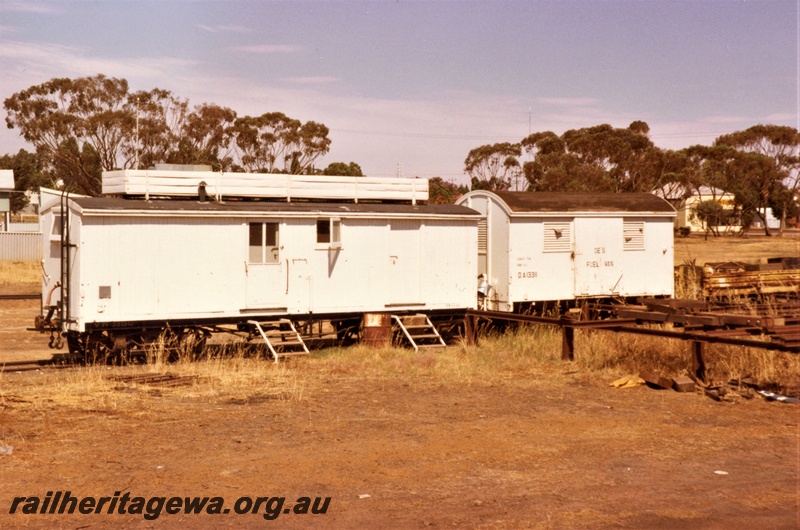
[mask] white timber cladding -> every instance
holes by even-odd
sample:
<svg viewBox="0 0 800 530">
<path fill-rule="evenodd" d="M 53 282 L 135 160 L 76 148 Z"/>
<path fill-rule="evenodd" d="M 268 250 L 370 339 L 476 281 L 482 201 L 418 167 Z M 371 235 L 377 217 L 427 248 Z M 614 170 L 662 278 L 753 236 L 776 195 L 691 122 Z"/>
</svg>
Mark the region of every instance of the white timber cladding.
<svg viewBox="0 0 800 530">
<path fill-rule="evenodd" d="M 415 178 L 349 177 L 313 175 L 293 175 L 281 174 L 170 170 L 153 169 L 149 170 L 119 170 L 102 172 L 102 194 L 107 195 L 190 197 L 198 197 L 201 184 L 209 197 L 220 199 L 227 197 L 302 199 L 359 200 L 388 200 L 417 202 L 427 201 L 429 196 L 427 179 Z"/>
<path fill-rule="evenodd" d="M 138 210 L 122 199 L 87 199 L 78 204 L 70 201 L 71 237 L 75 244 L 71 281 L 71 312 L 75 322 L 67 327 L 80 332 L 97 323 L 166 322 L 180 319 L 207 320 L 244 317 L 375 312 L 474 308 L 477 252 L 477 214 L 461 208 L 458 214 L 442 215 L 389 212 L 325 212 L 325 204 L 303 210 L 261 212 L 257 211 Z M 44 212 L 46 226 L 55 245 L 44 265 L 51 279 L 43 285 L 43 293 L 59 279 L 58 236 L 53 224 L 59 213 L 57 205 Z M 119 201 L 120 209 L 109 208 L 108 201 Z M 107 201 L 103 207 L 91 208 L 96 201 Z"/>
<path fill-rule="evenodd" d="M 673 262 L 673 222 L 676 213 L 667 203 L 642 194 L 629 198 L 619 195 L 609 198 L 610 206 L 603 201 L 604 197 L 587 198 L 576 194 L 542 194 L 542 198 L 532 196 L 537 194 L 494 193 L 485 191 L 473 191 L 462 197 L 457 203 L 471 207 L 487 218 L 486 265 L 479 270 L 486 273 L 490 283 L 490 309 L 513 310 L 515 304 L 603 297 L 672 296 L 674 289 Z"/>
</svg>

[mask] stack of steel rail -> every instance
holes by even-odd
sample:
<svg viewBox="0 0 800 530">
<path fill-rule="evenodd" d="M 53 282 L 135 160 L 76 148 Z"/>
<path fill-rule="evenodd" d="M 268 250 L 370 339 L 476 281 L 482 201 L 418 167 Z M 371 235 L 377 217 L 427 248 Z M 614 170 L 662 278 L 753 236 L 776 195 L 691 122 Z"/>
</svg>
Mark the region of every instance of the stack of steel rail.
<svg viewBox="0 0 800 530">
<path fill-rule="evenodd" d="M 689 340 L 708 342 L 719 342 L 767 349 L 800 352 L 800 303 L 794 301 L 772 304 L 715 304 L 707 302 L 691 300 L 640 298 L 637 304 L 605 304 L 601 308 L 620 318 L 634 318 L 639 322 L 672 323 L 674 327 L 682 328 L 684 337 Z"/>
<path fill-rule="evenodd" d="M 702 288 L 706 297 L 716 298 L 721 297 L 777 295 L 798 295 L 800 291 L 800 260 L 793 258 L 776 258 L 765 264 L 750 264 L 738 262 L 708 263 L 702 268 Z"/>
</svg>

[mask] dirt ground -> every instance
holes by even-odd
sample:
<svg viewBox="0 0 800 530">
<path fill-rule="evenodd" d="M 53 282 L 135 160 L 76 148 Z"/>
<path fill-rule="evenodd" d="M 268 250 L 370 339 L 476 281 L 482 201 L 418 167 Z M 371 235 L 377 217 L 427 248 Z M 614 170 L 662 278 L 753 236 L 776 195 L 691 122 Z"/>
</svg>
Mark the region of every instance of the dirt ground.
<svg viewBox="0 0 800 530">
<path fill-rule="evenodd" d="M 0 527 L 49 528 L 445 528 L 798 528 L 800 524 L 800 406 L 755 399 L 718 403 L 700 395 L 639 387 L 621 390 L 609 386 L 610 378 L 577 371 L 570 363 L 540 364 L 510 376 L 452 382 L 423 373 L 407 377 L 333 369 L 314 357 L 275 368 L 302 381 L 302 392 L 240 400 L 184 389 L 121 385 L 111 393 L 81 401 L 38 399 L 28 391 L 46 378 L 47 386 L 72 377 L 69 370 L 53 375 L 32 372 L 0 374 L 0 446 L 13 446 L 12 455 L 0 455 Z M 48 491 L 67 491 L 78 497 L 218 496 L 224 498 L 229 514 L 166 514 L 149 521 L 139 514 L 41 515 L 9 513 L 14 497 L 45 497 Z M 0 357 L 49 356 L 45 337 L 24 331 L 36 311 L 36 301 L 2 302 L 0 308 Z M 238 498 L 285 497 L 287 510 L 301 497 L 331 497 L 326 514 L 279 513 L 275 520 L 265 520 L 263 513 L 238 515 L 232 509 Z M 434 356 L 454 355 L 452 347 Z M 427 353 L 418 362 L 436 362 Z"/>
</svg>

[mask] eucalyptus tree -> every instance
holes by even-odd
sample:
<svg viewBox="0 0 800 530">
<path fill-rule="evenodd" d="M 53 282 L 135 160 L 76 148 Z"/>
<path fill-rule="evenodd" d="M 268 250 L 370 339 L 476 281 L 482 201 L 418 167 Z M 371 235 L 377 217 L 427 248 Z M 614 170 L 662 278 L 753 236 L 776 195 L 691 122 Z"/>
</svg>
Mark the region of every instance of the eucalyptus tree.
<svg viewBox="0 0 800 530">
<path fill-rule="evenodd" d="M 563 138 L 550 131 L 534 133 L 523 139 L 520 144 L 524 151 L 532 158 L 523 164 L 523 173 L 529 185 L 529 191 L 559 191 L 570 192 L 597 191 L 605 187 L 601 184 L 605 175 L 603 170 L 598 166 L 586 163 L 573 153 L 568 152 L 567 145 Z"/>
<path fill-rule="evenodd" d="M 656 147 L 648 137 L 649 127 L 644 121 L 635 121 L 627 128 L 616 128 L 606 124 L 586 128 L 569 130 L 560 136 L 550 131 L 533 133 L 521 141 L 521 146 L 531 159 L 523 165 L 523 171 L 532 191 L 580 191 L 613 192 L 652 191 L 663 182 L 668 168 L 668 159 L 662 151 Z"/>
<path fill-rule="evenodd" d="M 39 153 L 47 158 L 64 182 L 78 192 L 90 194 L 99 194 L 99 173 L 96 168 L 107 169 L 127 165 L 131 162 L 129 149 L 134 131 L 135 116 L 127 106 L 128 85 L 126 80 L 99 75 L 75 79 L 57 78 L 14 94 L 5 100 L 4 105 L 7 112 L 6 123 L 9 128 L 18 128 L 23 138 L 34 146 Z"/>
<path fill-rule="evenodd" d="M 189 112 L 188 100 L 179 98 L 169 91 L 156 88 L 150 91 L 140 91 L 130 94 L 128 98 L 128 107 L 135 116 L 134 140 L 128 147 L 126 156 L 133 161 L 128 166 L 136 169 L 144 169 L 158 163 L 166 162 L 170 154 L 175 148 L 182 130 L 185 126 Z"/>
<path fill-rule="evenodd" d="M 775 166 L 782 175 L 782 183 L 785 190 L 775 190 L 772 195 L 773 210 L 777 210 L 781 218 L 780 232 L 784 230 L 787 213 L 792 211 L 800 194 L 800 135 L 796 129 L 788 126 L 758 124 L 747 129 L 718 137 L 714 142 L 714 146 L 728 146 L 743 152 L 759 154 L 773 159 Z"/>
<path fill-rule="evenodd" d="M 720 201 L 724 192 L 734 195 L 735 206 L 741 218 L 743 232 L 747 229 L 756 217 L 762 220 L 766 236 L 771 234 L 767 225 L 766 210 L 783 188 L 781 181 L 785 173 L 777 165 L 774 158 L 760 153 L 740 151 L 727 145 L 702 146 L 698 145 L 683 150 L 689 163 L 686 182 L 697 194 L 703 187 L 706 195 L 711 195 L 711 200 Z"/>
<path fill-rule="evenodd" d="M 743 230 L 749 226 L 749 220 L 757 216 L 762 222 L 766 236 L 772 235 L 767 223 L 766 211 L 774 202 L 776 198 L 781 196 L 781 191 L 785 189 L 782 182 L 786 175 L 777 165 L 774 158 L 755 152 L 742 152 L 733 150 L 735 154 L 730 155 L 728 160 L 729 178 L 728 190 L 734 194 L 737 204 L 742 208 Z"/>
<path fill-rule="evenodd" d="M 170 163 L 183 164 L 204 164 L 209 165 L 216 170 L 226 170 L 231 168 L 234 162 L 232 151 L 233 126 L 236 119 L 236 112 L 229 108 L 205 103 L 196 107 L 185 115 L 176 134 L 178 139 L 167 154 L 166 161 Z"/>
<path fill-rule="evenodd" d="M 74 79 L 57 78 L 14 94 L 4 101 L 8 128 L 17 128 L 24 139 L 34 146 L 47 171 L 70 190 L 93 196 L 101 192 L 100 178 L 103 170 L 137 168 L 147 168 L 159 163 L 206 164 L 217 170 L 245 169 L 250 171 L 313 172 L 315 161 L 330 150 L 329 130 L 325 125 L 312 121 L 304 123 L 276 112 L 254 118 L 246 116 L 238 119 L 234 109 L 206 103 L 190 107 L 188 101 L 162 89 L 130 92 L 127 80 L 99 75 Z"/>
<path fill-rule="evenodd" d="M 521 153 L 520 144 L 506 142 L 482 146 L 472 149 L 465 160 L 465 172 L 470 176 L 472 189 L 483 189 L 495 191 L 502 191 L 514 188 L 518 191 L 521 186 L 521 170 L 519 160 Z"/>
<path fill-rule="evenodd" d="M 307 121 L 285 138 L 288 145 L 288 156 L 285 160 L 285 171 L 295 174 L 313 173 L 314 162 L 321 156 L 329 152 L 331 141 L 328 137 L 329 131 L 328 127 L 323 124 L 312 121 Z"/>
<path fill-rule="evenodd" d="M 333 162 L 321 171 L 323 175 L 338 176 L 364 176 L 361 167 L 356 163 L 351 161 L 350 163 L 338 162 Z"/>
<path fill-rule="evenodd" d="M 690 194 L 710 196 L 711 200 L 718 201 L 722 200 L 724 194 L 729 193 L 730 181 L 730 172 L 729 161 L 734 154 L 732 148 L 722 147 L 713 147 L 702 145 L 695 145 L 684 149 L 681 152 L 687 161 L 686 171 L 682 174 L 681 182 Z"/>
<path fill-rule="evenodd" d="M 249 171 L 281 172 L 288 173 L 303 173 L 309 171 L 317 159 L 329 151 L 331 141 L 328 137 L 329 129 L 324 125 L 311 121 L 304 124 L 279 112 L 270 112 L 257 117 L 245 116 L 236 119 L 231 130 L 239 155 L 241 166 Z"/>
<path fill-rule="evenodd" d="M 433 177 L 429 179 L 429 202 L 432 204 L 453 204 L 463 195 L 469 191 L 467 185 L 458 185 L 452 182 L 445 181 L 440 177 Z"/>
<path fill-rule="evenodd" d="M 242 167 L 246 170 L 252 172 L 264 171 L 269 172 L 275 172 L 279 161 L 285 156 L 285 146 L 281 139 L 286 134 L 295 127 L 299 127 L 299 123 L 278 112 L 270 112 L 257 117 L 245 116 L 236 119 L 232 127 L 232 134 L 239 153 L 239 160 Z"/>
<path fill-rule="evenodd" d="M 646 134 L 649 129 L 644 122 L 637 121 L 627 128 L 614 128 L 607 124 L 565 132 L 562 136 L 568 152 L 575 155 L 583 163 L 601 168 L 605 175 L 601 186 L 607 191 L 618 192 L 651 191 L 657 184 L 655 176 L 659 162 L 656 148 Z"/>
<path fill-rule="evenodd" d="M 157 88 L 150 91 L 130 92 L 126 79 L 111 78 L 100 75 L 73 79 L 57 78 L 16 93 L 4 101 L 8 128 L 18 128 L 22 137 L 33 145 L 46 164 L 70 190 L 94 196 L 100 193 L 100 175 L 103 170 L 135 168 L 145 168 L 160 162 L 212 163 L 217 150 L 213 144 L 225 138 L 219 132 L 219 116 L 233 111 L 205 105 L 189 112 L 188 102 L 174 96 L 171 92 Z"/>
</svg>

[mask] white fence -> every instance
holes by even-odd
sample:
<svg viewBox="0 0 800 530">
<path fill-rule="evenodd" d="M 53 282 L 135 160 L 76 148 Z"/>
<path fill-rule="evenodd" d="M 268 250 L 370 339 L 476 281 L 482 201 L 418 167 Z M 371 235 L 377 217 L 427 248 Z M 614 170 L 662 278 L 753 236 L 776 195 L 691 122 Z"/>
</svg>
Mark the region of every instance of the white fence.
<svg viewBox="0 0 800 530">
<path fill-rule="evenodd" d="M 9 224 L 8 231 L 11 232 L 40 232 L 41 230 L 40 224 L 38 222 L 28 223 L 13 223 L 13 222 Z"/>
<path fill-rule="evenodd" d="M 40 261 L 42 258 L 42 233 L 38 232 L 0 232 L 0 260 L 17 261 Z"/>
</svg>

